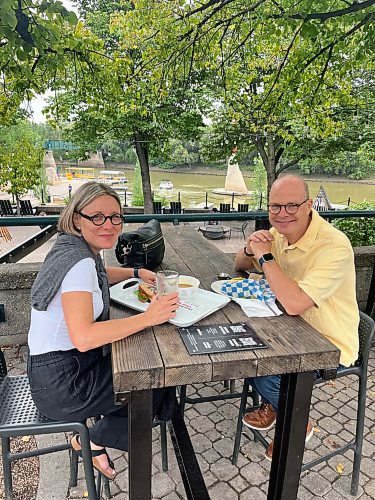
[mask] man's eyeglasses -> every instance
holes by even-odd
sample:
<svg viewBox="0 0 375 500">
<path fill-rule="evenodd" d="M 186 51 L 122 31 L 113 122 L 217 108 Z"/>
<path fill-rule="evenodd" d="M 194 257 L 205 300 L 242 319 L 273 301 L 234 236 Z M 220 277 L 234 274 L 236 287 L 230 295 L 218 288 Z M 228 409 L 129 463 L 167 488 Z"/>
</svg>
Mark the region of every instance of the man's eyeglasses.
<svg viewBox="0 0 375 500">
<path fill-rule="evenodd" d="M 82 217 L 86 219 L 91 221 L 94 225 L 99 226 L 100 226 L 104 225 L 108 218 L 111 222 L 113 226 L 114 224 L 115 226 L 119 225 L 123 223 L 123 216 L 120 214 L 116 213 L 109 216 L 105 216 L 104 214 L 99 213 L 92 216 L 87 215 L 81 212 L 78 211 L 74 213 L 76 213 L 80 215 Z"/>
<path fill-rule="evenodd" d="M 268 211 L 273 214 L 275 215 L 280 213 L 281 209 L 284 208 L 287 213 L 291 215 L 297 213 L 299 207 L 305 203 L 310 199 L 308 198 L 303 201 L 304 202 L 298 203 L 278 204 L 269 204 L 268 207 Z"/>
</svg>

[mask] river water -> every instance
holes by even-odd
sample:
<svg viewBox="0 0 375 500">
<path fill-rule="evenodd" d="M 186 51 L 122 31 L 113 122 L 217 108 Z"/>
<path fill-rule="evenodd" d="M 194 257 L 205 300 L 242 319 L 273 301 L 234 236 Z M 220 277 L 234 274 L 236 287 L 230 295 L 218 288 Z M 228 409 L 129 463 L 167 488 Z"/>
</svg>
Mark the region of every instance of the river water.
<svg viewBox="0 0 375 500">
<path fill-rule="evenodd" d="M 206 192 L 207 194 L 207 201 L 217 206 L 221 203 L 232 203 L 232 197 L 219 195 L 212 193 L 212 190 L 224 187 L 226 171 L 223 171 L 223 175 L 217 175 L 190 173 L 175 173 L 167 170 L 165 171 L 151 171 L 151 184 L 155 194 L 160 194 L 165 197 L 168 201 L 176 201 L 180 197 L 183 206 L 187 207 L 195 205 L 206 201 Z M 311 198 L 315 198 L 321 184 L 323 186 L 331 203 L 346 204 L 349 197 L 351 204 L 364 201 L 369 201 L 375 199 L 375 185 L 352 182 L 341 182 L 324 180 L 320 181 L 306 180 L 309 186 Z M 128 189 L 132 191 L 132 184 L 134 176 L 134 170 L 123 170 L 128 180 Z M 251 196 L 242 196 L 240 197 L 235 197 L 234 206 L 236 207 L 238 203 L 251 203 Z M 173 189 L 159 189 L 159 185 L 162 180 L 170 180 L 173 184 Z M 245 177 L 245 182 L 249 191 L 253 191 L 252 180 L 250 177 Z M 95 169 L 95 174 L 99 176 L 99 169 Z"/>
</svg>

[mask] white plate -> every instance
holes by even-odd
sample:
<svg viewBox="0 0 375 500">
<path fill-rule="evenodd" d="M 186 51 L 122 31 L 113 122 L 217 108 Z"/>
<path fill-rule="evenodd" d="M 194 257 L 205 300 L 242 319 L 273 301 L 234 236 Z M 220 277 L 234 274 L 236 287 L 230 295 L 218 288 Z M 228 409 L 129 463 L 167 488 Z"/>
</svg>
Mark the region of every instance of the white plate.
<svg viewBox="0 0 375 500">
<path fill-rule="evenodd" d="M 218 294 L 220 294 L 226 296 L 227 296 L 227 294 L 221 290 L 222 284 L 229 280 L 220 280 L 213 282 L 211 285 L 212 290 Z"/>
<path fill-rule="evenodd" d="M 205 317 L 220 309 L 230 302 L 230 298 L 226 296 L 220 296 L 209 291 L 198 288 L 193 297 L 187 300 L 182 301 L 180 306 L 176 313 L 175 317 L 168 322 L 180 327 L 188 327 Z M 115 285 L 110 288 L 110 296 L 112 300 L 121 304 L 142 312 L 147 310 L 149 303 L 141 302 L 134 293 L 138 286 L 137 284 L 123 290 L 124 281 Z"/>
</svg>

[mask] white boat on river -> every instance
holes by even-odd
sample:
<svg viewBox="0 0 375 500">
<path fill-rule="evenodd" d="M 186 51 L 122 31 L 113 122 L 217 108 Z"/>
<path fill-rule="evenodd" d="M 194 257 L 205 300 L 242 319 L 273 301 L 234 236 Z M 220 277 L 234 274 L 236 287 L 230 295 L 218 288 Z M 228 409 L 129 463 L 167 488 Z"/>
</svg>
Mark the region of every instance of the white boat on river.
<svg viewBox="0 0 375 500">
<path fill-rule="evenodd" d="M 169 180 L 161 180 L 160 184 L 159 185 L 159 189 L 173 189 L 173 183 Z"/>
</svg>

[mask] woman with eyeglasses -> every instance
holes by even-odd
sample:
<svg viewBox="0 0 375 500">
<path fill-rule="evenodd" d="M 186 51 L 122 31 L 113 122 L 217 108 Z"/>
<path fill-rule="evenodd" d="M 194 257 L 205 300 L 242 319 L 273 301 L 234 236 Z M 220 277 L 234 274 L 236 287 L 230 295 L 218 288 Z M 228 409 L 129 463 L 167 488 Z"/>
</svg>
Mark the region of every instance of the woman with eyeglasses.
<svg viewBox="0 0 375 500">
<path fill-rule="evenodd" d="M 113 397 L 112 370 L 109 344 L 152 326 L 163 323 L 174 317 L 177 307 L 178 293 L 169 294 L 152 301 L 146 312 L 128 318 L 109 320 L 109 285 L 136 276 L 148 283 L 155 282 L 155 273 L 145 269 L 136 270 L 118 267 L 104 267 L 99 253 L 115 245 L 122 228 L 121 202 L 116 192 L 107 185 L 89 181 L 78 189 L 63 212 L 59 220 L 57 241 L 43 263 L 32 288 L 32 303 L 31 322 L 28 339 L 30 354 L 28 361 L 28 374 L 32 396 L 37 407 L 44 415 L 54 420 L 73 421 L 99 416 L 104 416 L 89 430 L 94 467 L 107 477 L 113 479 L 116 473 L 104 447 L 127 451 L 128 445 L 127 426 L 128 408 L 115 406 Z M 162 389 L 154 391 L 154 414 L 158 413 L 170 394 Z M 80 454 L 81 446 L 78 438 L 74 436 L 71 442 L 73 449 Z"/>
</svg>

